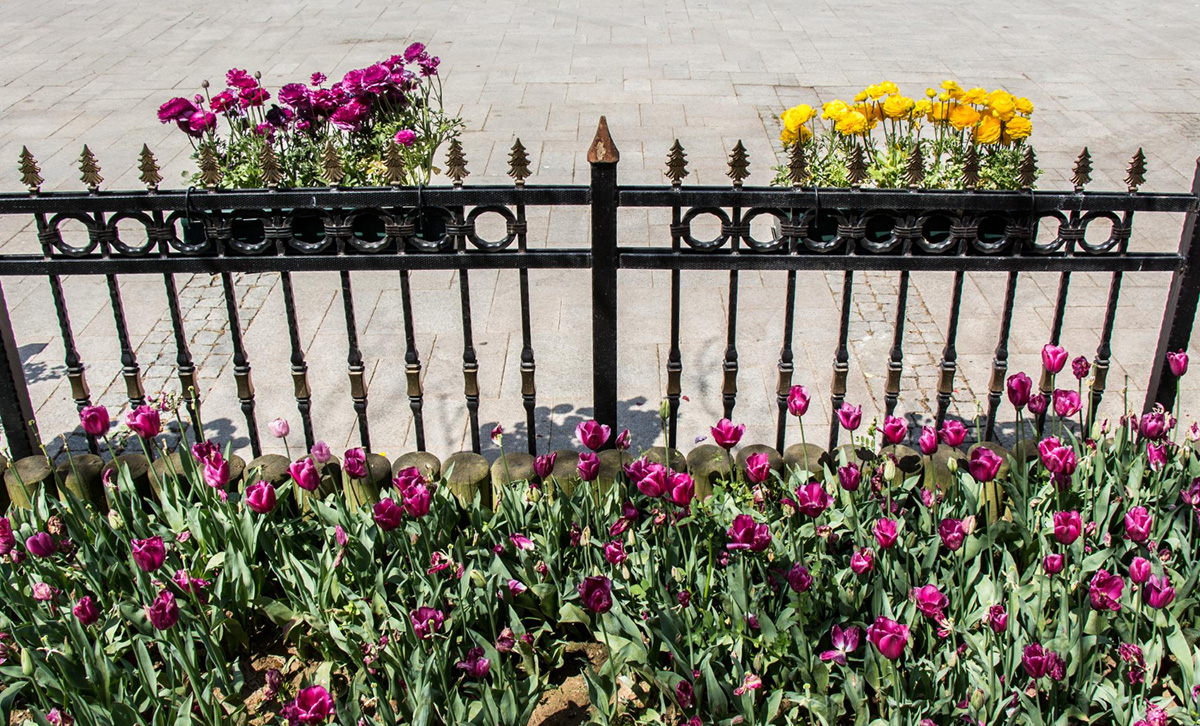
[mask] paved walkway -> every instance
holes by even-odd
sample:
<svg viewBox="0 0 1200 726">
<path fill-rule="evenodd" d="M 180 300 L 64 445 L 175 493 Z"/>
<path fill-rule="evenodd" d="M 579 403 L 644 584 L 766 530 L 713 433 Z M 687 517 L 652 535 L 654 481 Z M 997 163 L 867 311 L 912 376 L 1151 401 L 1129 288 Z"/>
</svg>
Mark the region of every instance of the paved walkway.
<svg viewBox="0 0 1200 726">
<path fill-rule="evenodd" d="M 890 78 L 911 94 L 951 76 L 968 85 L 1001 86 L 1032 99 L 1042 188 L 1065 187 L 1073 158 L 1086 143 L 1096 163 L 1094 188 L 1120 189 L 1126 161 L 1140 145 L 1147 151 L 1150 190 L 1186 191 L 1200 150 L 1200 74 L 1194 48 L 1200 22 L 1193 3 L 1174 1 L 1135 6 L 1114 2 L 761 2 L 438 2 L 212 2 L 179 8 L 118 0 L 101 4 L 51 0 L 13 5 L 0 23 L 0 158 L 11 161 L 0 174 L 4 189 L 20 189 L 14 160 L 26 144 L 42 163 L 47 189 L 81 189 L 75 163 L 84 142 L 98 155 L 107 188 L 137 187 L 137 153 L 145 142 L 160 156 L 169 183 L 191 168 L 185 138 L 156 121 L 154 110 L 166 97 L 190 93 L 231 66 L 260 70 L 271 89 L 318 69 L 334 77 L 421 40 L 443 59 L 448 100 L 468 123 L 464 141 L 474 182 L 503 181 L 508 146 L 518 134 L 532 155 L 537 182 L 587 182 L 586 148 L 599 116 L 606 113 L 621 155 L 621 180 L 660 183 L 667 148 L 676 137 L 685 143 L 694 172 L 688 183 L 724 184 L 724 158 L 740 138 L 752 154 L 752 183 L 765 183 L 778 149 L 773 114 L 792 104 L 849 96 L 866 84 Z M 590 395 L 586 304 L 577 295 L 587 273 L 533 273 L 539 412 L 554 446 L 564 444 Z M 446 454 L 469 441 L 461 392 L 461 351 L 456 278 L 450 273 L 414 274 L 420 351 L 427 366 L 429 448 Z M 621 305 L 621 423 L 632 426 L 646 445 L 657 430 L 653 413 L 665 388 L 667 278 L 626 271 Z M 395 275 L 355 276 L 361 344 L 369 368 L 375 447 L 394 454 L 413 445 L 401 370 L 403 349 Z M 297 275 L 319 435 L 337 448 L 357 441 L 345 373 L 345 332 L 336 274 Z M 483 396 L 480 421 L 521 431 L 515 272 L 472 275 Z M 783 274 L 742 274 L 739 419 L 752 423 L 750 439 L 772 441 L 774 367 L 780 342 Z M 682 442 L 703 433 L 720 412 L 720 361 L 724 347 L 725 275 L 687 274 Z M 74 420 L 47 286 L 41 278 L 3 280 L 44 433 L 70 430 Z M 262 424 L 278 414 L 296 419 L 277 276 L 240 276 L 238 286 Z M 219 279 L 180 279 L 212 431 L 246 439 L 235 397 Z M 948 274 L 916 274 L 907 317 L 902 409 L 921 419 L 930 411 L 948 309 Z M 1130 401 L 1140 401 L 1166 293 L 1163 275 L 1127 275 L 1105 415 L 1117 415 L 1126 373 Z M 879 410 L 894 315 L 896 275 L 872 274 L 856 281 L 849 399 Z M 119 356 L 103 281 L 75 279 L 66 283 L 73 321 L 96 399 L 116 408 L 123 403 Z M 969 418 L 986 388 L 1004 276 L 979 274 L 967 285 L 955 413 Z M 796 377 L 827 399 L 841 277 L 802 273 Z M 129 277 L 121 280 L 148 389 L 170 384 L 175 360 L 160 279 Z M 1023 275 L 1013 341 L 1013 369 L 1034 369 L 1052 311 L 1057 274 Z M 1063 339 L 1073 353 L 1094 353 L 1107 287 L 1105 276 L 1076 275 Z M 533 220 L 541 236 L 586 240 L 586 215 L 577 209 Z M 1179 220 L 1143 216 L 1134 242 L 1169 250 L 1178 239 Z M 620 220 L 623 239 L 669 240 L 664 220 L 627 209 Z M 28 221 L 0 220 L 3 253 L 37 249 Z M 1200 389 L 1188 387 L 1188 402 L 1200 405 Z"/>
</svg>

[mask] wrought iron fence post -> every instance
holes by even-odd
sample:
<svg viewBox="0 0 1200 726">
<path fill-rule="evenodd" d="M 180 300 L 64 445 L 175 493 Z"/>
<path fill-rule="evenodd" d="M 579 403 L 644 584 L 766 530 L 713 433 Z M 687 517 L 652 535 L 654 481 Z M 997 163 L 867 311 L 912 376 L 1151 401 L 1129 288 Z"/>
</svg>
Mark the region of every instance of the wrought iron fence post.
<svg viewBox="0 0 1200 726">
<path fill-rule="evenodd" d="M 591 167 L 591 237 L 593 372 L 593 407 L 595 420 L 616 430 L 617 423 L 617 168 L 619 153 L 612 141 L 605 116 L 601 116 L 595 136 L 586 157 Z"/>
<path fill-rule="evenodd" d="M 1170 351 L 1187 350 L 1200 301 L 1200 214 L 1195 207 L 1186 214 L 1181 236 L 1179 251 L 1183 259 L 1182 266 L 1173 273 L 1158 344 L 1143 410 L 1148 411 L 1158 402 L 1168 409 L 1174 405 L 1178 381 L 1166 365 L 1166 354 Z M 1200 200 L 1200 159 L 1198 158 L 1191 191 Z"/>
<path fill-rule="evenodd" d="M 0 422 L 3 426 L 13 460 L 33 455 L 40 447 L 31 425 L 35 418 L 19 352 L 17 347 L 9 313 L 2 286 L 0 284 Z"/>
</svg>

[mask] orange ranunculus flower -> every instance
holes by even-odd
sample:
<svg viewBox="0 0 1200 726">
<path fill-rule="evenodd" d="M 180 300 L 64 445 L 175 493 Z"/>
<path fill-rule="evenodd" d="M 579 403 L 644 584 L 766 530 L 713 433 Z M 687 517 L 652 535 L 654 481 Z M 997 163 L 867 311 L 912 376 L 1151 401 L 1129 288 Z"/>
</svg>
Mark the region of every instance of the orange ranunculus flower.
<svg viewBox="0 0 1200 726">
<path fill-rule="evenodd" d="M 960 100 L 965 103 L 977 105 L 982 105 L 987 101 L 988 95 L 985 89 L 980 87 L 975 87 L 963 93 Z"/>
<path fill-rule="evenodd" d="M 836 121 L 850 111 L 849 105 L 839 99 L 825 103 L 822 108 L 822 118 L 829 120 Z"/>
<path fill-rule="evenodd" d="M 868 119 L 864 114 L 856 110 L 850 110 L 838 119 L 835 127 L 838 133 L 847 136 L 860 134 L 864 134 L 868 128 Z"/>
<path fill-rule="evenodd" d="M 960 131 L 973 126 L 980 121 L 980 113 L 969 105 L 963 104 L 957 104 L 950 110 L 949 117 L 950 124 Z"/>
<path fill-rule="evenodd" d="M 1032 129 L 1032 124 L 1030 120 L 1020 116 L 1011 119 L 1004 124 L 1004 134 L 1006 141 L 1027 138 L 1031 135 Z"/>
<path fill-rule="evenodd" d="M 994 114 L 1002 120 L 1008 120 L 1014 116 L 1016 109 L 1016 98 L 1011 94 L 1001 89 L 998 89 L 990 94 L 988 98 L 988 105 Z"/>
<path fill-rule="evenodd" d="M 896 94 L 888 97 L 882 104 L 882 111 L 883 115 L 890 119 L 897 120 L 907 117 L 914 107 L 915 103 L 912 99 L 902 95 Z"/>
<path fill-rule="evenodd" d="M 785 128 L 795 132 L 802 126 L 810 121 L 816 114 L 813 108 L 807 104 L 801 104 L 785 110 L 780 118 Z"/>
<path fill-rule="evenodd" d="M 1000 119 L 994 115 L 988 114 L 982 117 L 974 130 L 974 137 L 976 142 L 982 144 L 995 144 L 999 142 L 1001 138 L 1002 124 Z"/>
<path fill-rule="evenodd" d="M 957 104 L 952 104 L 945 101 L 940 101 L 932 104 L 928 116 L 930 121 L 936 124 L 944 125 L 948 123 L 950 114 L 953 108 L 957 107 Z"/>
<path fill-rule="evenodd" d="M 1034 110 L 1034 105 L 1027 97 L 1020 97 L 1015 100 L 1015 107 L 1018 112 L 1029 116 Z"/>
</svg>

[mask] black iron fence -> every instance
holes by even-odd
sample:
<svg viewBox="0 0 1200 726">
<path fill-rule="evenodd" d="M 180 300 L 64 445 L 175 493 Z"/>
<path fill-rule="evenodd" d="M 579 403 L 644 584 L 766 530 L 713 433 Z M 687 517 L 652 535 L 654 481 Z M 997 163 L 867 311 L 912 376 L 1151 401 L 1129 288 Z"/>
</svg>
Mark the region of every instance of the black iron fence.
<svg viewBox="0 0 1200 726">
<path fill-rule="evenodd" d="M 522 327 L 521 378 L 530 453 L 535 453 L 536 361 L 532 344 L 528 270 L 586 268 L 591 270 L 593 406 L 598 421 L 617 424 L 617 303 L 619 269 L 666 270 L 671 273 L 668 373 L 669 445 L 674 447 L 681 391 L 680 296 L 682 274 L 690 270 L 729 271 L 729 301 L 721 387 L 727 416 L 738 399 L 738 273 L 749 270 L 786 271 L 783 336 L 778 365 L 777 449 L 784 446 L 787 393 L 792 382 L 797 270 L 842 271 L 843 277 L 839 331 L 829 395 L 835 412 L 844 400 L 849 368 L 848 336 L 854 275 L 867 269 L 899 272 L 899 292 L 885 387 L 885 412 L 892 413 L 899 400 L 909 276 L 911 271 L 955 272 L 937 394 L 937 422 L 946 415 L 956 375 L 964 272 L 1007 272 L 1006 294 L 992 363 L 985 431 L 992 439 L 1007 368 L 1009 338 L 1019 274 L 1033 270 L 1061 273 L 1049 342 L 1059 342 L 1072 272 L 1111 273 L 1108 301 L 1095 358 L 1090 410 L 1094 411 L 1105 391 L 1116 310 L 1124 274 L 1149 271 L 1173 273 L 1144 406 L 1174 401 L 1176 381 L 1164 367 L 1165 351 L 1187 348 L 1200 294 L 1199 170 L 1190 194 L 1142 194 L 1144 163 L 1139 154 L 1130 166 L 1126 192 L 1090 192 L 1086 149 L 1076 169 L 1074 191 L 941 191 L 920 189 L 919 166 L 910 169 L 910 190 L 809 188 L 803 155 L 793 151 L 787 168 L 792 187 L 746 188 L 745 149 L 734 150 L 727 187 L 686 187 L 687 159 L 677 141 L 668 158 L 669 186 L 622 186 L 617 181 L 619 154 L 602 119 L 588 154 L 592 182 L 586 186 L 527 186 L 528 164 L 515 152 L 507 186 L 466 186 L 466 165 L 451 169 L 452 187 L 218 190 L 220 179 L 209 173 L 203 189 L 159 191 L 160 175 L 147 149 L 141 166 L 146 192 L 102 192 L 94 158 L 85 150 L 82 168 L 89 193 L 41 193 L 37 164 L 26 151 L 20 168 L 30 193 L 0 195 L 0 214 L 33 216 L 41 255 L 0 255 L 0 276 L 47 276 L 59 324 L 72 396 L 80 409 L 92 401 L 61 283 L 65 275 L 105 276 L 120 345 L 123 380 L 131 406 L 146 400 L 136 351 L 130 340 L 119 279 L 122 275 L 162 275 L 173 329 L 178 383 L 185 394 L 196 387 L 196 376 L 174 275 L 200 273 L 220 275 L 231 337 L 236 390 L 255 456 L 261 452 L 250 358 L 242 337 L 234 272 L 279 273 L 289 332 L 294 395 L 308 446 L 314 442 L 310 387 L 290 274 L 303 271 L 338 271 L 348 337 L 347 371 L 362 445 L 370 449 L 368 391 L 355 317 L 352 272 L 391 269 L 399 274 L 405 339 L 405 372 L 417 447 L 424 450 L 422 358 L 416 342 L 409 274 L 416 270 L 456 270 L 461 294 L 464 396 L 475 450 L 480 450 L 478 366 L 472 332 L 470 272 L 477 270 L 518 269 Z M 36 451 L 35 417 L 8 311 L 0 292 L 0 416 L 14 458 Z M 561 206 L 590 207 L 590 245 L 529 248 L 527 210 Z M 620 207 L 670 209 L 669 246 L 632 247 L 619 244 L 617 218 Z M 1180 246 L 1172 253 L 1130 249 L 1135 212 L 1186 214 Z M 486 240 L 476 223 L 486 215 L 499 215 L 506 229 L 502 238 Z M 721 229 L 714 239 L 697 239 L 692 223 L 713 217 Z M 71 243 L 61 229 L 69 219 L 86 229 L 86 242 Z M 1036 175 L 1031 152 L 1021 172 L 1030 185 Z M 136 239 L 125 239 L 120 223 L 140 229 Z M 830 447 L 839 441 L 837 416 L 831 422 Z"/>
</svg>

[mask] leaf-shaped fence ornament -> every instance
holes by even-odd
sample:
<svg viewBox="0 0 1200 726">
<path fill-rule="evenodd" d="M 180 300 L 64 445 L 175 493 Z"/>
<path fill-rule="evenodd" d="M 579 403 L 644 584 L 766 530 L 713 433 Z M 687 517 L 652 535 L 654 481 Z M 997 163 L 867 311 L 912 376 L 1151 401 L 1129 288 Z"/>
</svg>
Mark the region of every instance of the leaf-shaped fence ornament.
<svg viewBox="0 0 1200 726">
<path fill-rule="evenodd" d="M 689 175 L 687 155 L 679 140 L 675 139 L 674 144 L 670 147 L 666 163 L 667 167 L 666 176 L 670 180 L 673 187 L 677 187 L 681 186 L 683 179 Z"/>
<path fill-rule="evenodd" d="M 28 188 L 31 193 L 36 194 L 40 192 L 40 188 L 44 181 L 40 174 L 40 168 L 31 152 L 27 148 L 23 146 L 19 156 L 19 169 L 21 176 L 22 184 Z"/>
<path fill-rule="evenodd" d="M 338 186 L 345 177 L 345 172 L 341 155 L 331 138 L 327 143 L 322 155 L 321 161 L 324 180 L 332 187 Z"/>
<path fill-rule="evenodd" d="M 1026 146 L 1024 155 L 1019 165 L 1018 172 L 1018 180 L 1019 186 L 1023 189 L 1032 189 L 1038 175 L 1036 154 L 1031 146 Z"/>
<path fill-rule="evenodd" d="M 516 186 L 524 186 L 525 180 L 530 177 L 532 173 L 529 167 L 530 160 L 526 149 L 518 137 L 516 138 L 513 145 L 510 150 L 509 159 L 509 168 L 507 174 L 513 179 Z"/>
<path fill-rule="evenodd" d="M 960 177 L 964 187 L 968 189 L 974 189 L 978 186 L 980 179 L 980 163 L 978 153 L 973 144 L 968 146 L 964 156 L 962 169 Z"/>
<path fill-rule="evenodd" d="M 733 182 L 733 187 L 741 187 L 745 179 L 749 177 L 749 169 L 750 163 L 748 153 L 741 140 L 739 140 L 731 152 L 728 163 L 729 168 L 727 174 Z"/>
<path fill-rule="evenodd" d="M 802 143 L 797 142 L 792 144 L 789 150 L 788 169 L 788 177 L 793 187 L 801 187 L 809 178 L 808 160 Z"/>
<path fill-rule="evenodd" d="M 451 140 L 447 154 L 447 165 L 446 174 L 453 182 L 455 187 L 461 187 L 465 179 L 470 173 L 467 169 L 467 159 L 460 141 L 456 138 Z"/>
<path fill-rule="evenodd" d="M 82 153 L 79 162 L 81 174 L 81 181 L 88 187 L 89 191 L 94 192 L 98 190 L 99 186 L 103 181 L 103 177 L 100 174 L 100 168 L 96 158 L 87 145 L 84 145 Z"/>
<path fill-rule="evenodd" d="M 905 174 L 908 185 L 913 188 L 919 188 L 922 184 L 925 178 L 926 174 L 924 166 L 924 160 L 920 143 L 918 142 L 910 152 L 907 162 Z"/>
<path fill-rule="evenodd" d="M 861 146 L 855 145 L 848 160 L 847 169 L 847 177 L 850 184 L 853 188 L 859 188 L 868 177 L 867 168 L 864 151 Z"/>
<path fill-rule="evenodd" d="M 1143 149 L 1139 148 L 1132 159 L 1128 167 L 1125 183 L 1130 193 L 1136 193 L 1141 185 L 1145 183 L 1146 179 L 1145 175 L 1147 170 L 1146 159 Z"/>
<path fill-rule="evenodd" d="M 262 179 L 265 186 L 269 189 L 276 189 L 280 185 L 282 178 L 282 171 L 280 165 L 278 156 L 274 150 L 272 144 L 269 139 L 264 139 L 264 143 L 260 156 L 260 167 Z"/>
<path fill-rule="evenodd" d="M 212 143 L 205 143 L 200 146 L 199 155 L 200 179 L 203 186 L 208 189 L 214 190 L 219 186 L 222 176 L 220 167 L 214 147 Z"/>
<path fill-rule="evenodd" d="M 402 186 L 405 179 L 405 161 L 399 145 L 395 140 L 391 140 L 388 144 L 384 159 L 385 172 L 384 177 L 388 184 L 395 187 Z"/>
<path fill-rule="evenodd" d="M 140 174 L 139 178 L 149 191 L 156 191 L 163 178 L 158 164 L 156 158 L 145 143 L 139 155 L 139 170 Z"/>
<path fill-rule="evenodd" d="M 1092 168 L 1092 160 L 1088 148 L 1084 147 L 1073 166 L 1072 182 L 1076 191 L 1082 191 L 1086 184 L 1091 181 Z"/>
</svg>

